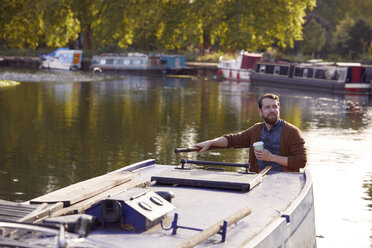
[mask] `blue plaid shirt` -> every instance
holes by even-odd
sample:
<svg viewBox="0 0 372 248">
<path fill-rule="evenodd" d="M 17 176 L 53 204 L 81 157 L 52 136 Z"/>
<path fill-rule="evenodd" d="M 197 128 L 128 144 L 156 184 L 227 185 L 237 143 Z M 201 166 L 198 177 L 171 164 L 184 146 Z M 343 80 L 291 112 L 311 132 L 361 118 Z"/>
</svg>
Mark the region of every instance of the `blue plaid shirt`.
<svg viewBox="0 0 372 248">
<path fill-rule="evenodd" d="M 283 120 L 279 120 L 277 124 L 269 131 L 266 126 L 267 125 L 264 125 L 261 133 L 260 140 L 264 142 L 264 148 L 268 150 L 273 154 L 278 155 L 280 155 L 280 142 L 282 129 L 284 121 Z M 258 165 L 260 169 L 261 170 L 265 168 L 267 166 L 272 166 L 271 170 L 269 171 L 283 171 L 282 166 L 274 162 L 270 162 L 258 160 Z"/>
</svg>

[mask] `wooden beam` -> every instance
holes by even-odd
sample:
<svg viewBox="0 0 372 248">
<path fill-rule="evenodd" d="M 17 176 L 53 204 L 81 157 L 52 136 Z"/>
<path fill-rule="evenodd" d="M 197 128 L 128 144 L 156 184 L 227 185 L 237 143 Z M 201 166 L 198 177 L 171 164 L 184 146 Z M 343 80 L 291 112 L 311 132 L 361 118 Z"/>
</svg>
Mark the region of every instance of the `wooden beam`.
<svg viewBox="0 0 372 248">
<path fill-rule="evenodd" d="M 111 188 L 129 181 L 133 179 L 137 174 L 130 172 L 119 172 L 115 173 L 111 173 L 100 176 L 80 182 L 58 190 L 52 192 L 34 199 L 30 201 L 31 204 L 52 203 L 63 202 L 65 207 L 71 205 L 89 198 L 106 191 Z"/>
<path fill-rule="evenodd" d="M 35 222 L 41 219 L 43 219 L 49 217 L 50 217 L 53 212 L 63 208 L 63 203 L 61 202 L 56 203 L 51 205 L 46 204 L 48 203 L 43 203 L 39 208 L 29 214 L 18 220 L 18 222 Z"/>
<path fill-rule="evenodd" d="M 68 207 L 64 208 L 52 213 L 50 217 L 56 217 L 64 215 L 82 213 L 89 208 L 99 201 L 103 200 L 112 195 L 114 195 L 134 187 L 139 187 L 146 184 L 146 182 L 134 179 L 123 184 L 117 186 L 99 194 L 95 196 L 82 201 Z"/>
</svg>

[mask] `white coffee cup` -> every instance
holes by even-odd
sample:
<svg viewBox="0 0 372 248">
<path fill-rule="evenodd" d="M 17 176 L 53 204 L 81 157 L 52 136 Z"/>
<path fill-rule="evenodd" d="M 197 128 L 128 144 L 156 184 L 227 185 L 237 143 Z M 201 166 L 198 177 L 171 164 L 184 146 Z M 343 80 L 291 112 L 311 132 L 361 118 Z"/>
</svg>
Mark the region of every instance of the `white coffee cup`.
<svg viewBox="0 0 372 248">
<path fill-rule="evenodd" d="M 264 148 L 264 143 L 262 141 L 258 141 L 258 142 L 253 143 L 253 146 L 255 150 L 263 150 Z"/>
</svg>

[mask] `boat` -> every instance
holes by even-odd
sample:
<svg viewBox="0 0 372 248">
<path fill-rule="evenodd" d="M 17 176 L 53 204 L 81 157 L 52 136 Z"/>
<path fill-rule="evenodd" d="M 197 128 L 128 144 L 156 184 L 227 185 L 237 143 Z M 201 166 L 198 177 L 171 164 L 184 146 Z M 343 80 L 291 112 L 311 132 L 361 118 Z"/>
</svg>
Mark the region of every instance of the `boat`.
<svg viewBox="0 0 372 248">
<path fill-rule="evenodd" d="M 249 81 L 251 73 L 254 68 L 257 61 L 261 60 L 263 54 L 255 53 L 241 52 L 237 58 L 233 60 L 223 60 L 222 56 L 220 57 L 218 67 L 218 75 L 221 75 L 225 79 L 237 81 Z"/>
<path fill-rule="evenodd" d="M 51 69 L 72 70 L 76 70 L 81 69 L 82 54 L 83 54 L 82 50 L 73 50 L 66 48 L 58 48 L 58 49 L 51 53 L 46 55 L 42 55 L 41 57 L 42 61 L 40 67 L 42 68 Z"/>
<path fill-rule="evenodd" d="M 325 91 L 333 93 L 346 93 L 371 94 L 372 74 L 372 67 L 365 66 L 358 63 L 335 63 L 331 62 L 327 63 L 316 61 L 312 63 L 301 63 L 279 62 L 261 61 L 256 64 L 254 73 L 252 73 L 251 78 L 252 85 L 272 85 L 278 87 L 303 88 L 319 91 Z"/>
<path fill-rule="evenodd" d="M 160 58 L 161 61 L 166 64 L 167 71 L 167 75 L 168 74 L 172 75 L 183 74 L 186 69 L 187 69 L 186 65 L 186 61 L 185 56 L 181 55 L 161 55 Z"/>
<path fill-rule="evenodd" d="M 311 176 L 307 168 L 298 173 L 288 172 L 270 172 L 269 166 L 257 174 L 249 172 L 249 164 L 242 164 L 181 159 L 180 164 L 176 165 L 157 164 L 154 159 L 148 159 L 119 169 L 98 177 L 86 180 L 46 194 L 23 203 L 0 201 L 0 246 L 37 247 L 184 247 L 266 247 L 316 247 L 313 188 Z"/>
<path fill-rule="evenodd" d="M 103 53 L 105 54 L 96 55 L 92 57 L 92 63 L 90 69 L 94 72 L 109 72 L 122 73 L 145 74 L 165 74 L 167 69 L 166 63 L 161 60 L 160 56 L 151 55 L 151 56 L 141 53 L 115 54 L 113 53 Z"/>
</svg>

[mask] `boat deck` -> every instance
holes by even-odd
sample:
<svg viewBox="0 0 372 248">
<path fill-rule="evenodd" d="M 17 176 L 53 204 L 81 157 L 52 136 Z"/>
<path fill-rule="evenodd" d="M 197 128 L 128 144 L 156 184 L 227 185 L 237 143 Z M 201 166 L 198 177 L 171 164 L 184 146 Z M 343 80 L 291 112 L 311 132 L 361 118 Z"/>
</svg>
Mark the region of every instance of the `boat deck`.
<svg viewBox="0 0 372 248">
<path fill-rule="evenodd" d="M 79 245 L 86 247 L 122 247 L 122 243 L 127 247 L 193 247 L 192 242 L 199 238 L 207 230 L 219 225 L 225 220 L 231 220 L 238 214 L 242 218 L 233 224 L 229 223 L 226 231 L 225 242 L 221 242 L 223 235 L 203 236 L 197 247 L 262 247 L 304 247 L 304 243 L 309 247 L 315 247 L 315 232 L 313 198 L 311 177 L 306 170 L 302 173 L 274 173 L 246 174 L 235 172 L 196 170 L 178 170 L 173 166 L 155 164 L 155 160 L 148 160 L 121 169 L 105 175 L 106 178 L 122 174 L 126 179 L 119 189 L 103 196 L 104 192 L 92 197 L 99 206 L 101 199 L 112 199 L 138 195 L 139 190 L 150 192 L 168 191 L 174 194 L 172 201 L 173 207 L 165 216 L 162 226 L 157 224 L 142 232 L 117 229 L 98 229 L 91 231 L 85 239 L 81 239 Z M 82 203 L 67 202 L 61 199 L 51 200 L 63 208 L 56 211 L 50 216 L 64 215 L 71 213 L 89 211 L 97 206 L 91 201 L 84 208 L 80 207 L 73 210 L 64 211 Z M 26 241 L 35 244 L 48 244 L 54 242 L 54 237 L 43 239 L 31 238 Z M 32 200 L 41 204 L 46 204 L 43 199 L 50 201 L 51 194 Z M 175 230 L 168 229 L 175 221 L 176 215 L 179 228 Z M 171 231 L 177 231 L 174 236 Z M 131 176 L 131 171 L 135 176 Z"/>
<path fill-rule="evenodd" d="M 213 244 L 217 247 L 241 247 L 245 245 L 249 247 L 254 243 L 259 243 L 260 235 L 269 225 L 281 225 L 290 226 L 290 222 L 296 222 L 295 217 L 291 220 L 290 207 L 304 190 L 306 182 L 306 173 L 268 173 L 258 185 L 248 192 L 233 190 L 202 188 L 183 186 L 153 185 L 148 188 L 154 191 L 170 191 L 174 193 L 175 197 L 171 203 L 177 207 L 167 217 L 164 226 L 169 227 L 173 219 L 174 213 L 178 213 L 178 225 L 200 229 L 205 229 L 248 207 L 252 211 L 249 215 L 227 229 L 226 242 L 221 243 L 221 235 L 215 235 L 198 246 L 203 247 Z M 198 231 L 183 229 L 177 229 L 177 234 L 172 236 L 172 230 L 166 231 L 159 226 L 155 227 L 139 235 L 135 233 L 127 232 L 125 236 L 121 231 L 114 234 L 103 231 L 96 231 L 88 239 L 99 241 L 104 241 L 112 245 L 125 243 L 127 247 L 149 247 L 154 244 L 159 247 L 175 247 L 192 238 Z M 160 165 L 140 170 L 141 177 L 148 178 L 158 175 L 168 174 L 174 167 Z M 252 175 L 235 173 L 238 181 L 245 178 L 252 179 Z M 304 207 L 304 211 L 311 211 L 313 204 L 309 201 L 308 206 Z M 296 228 L 294 224 L 290 229 L 294 233 Z M 226 172 L 217 172 L 217 178 L 219 173 L 226 174 Z M 275 240 L 276 245 L 280 240 Z"/>
</svg>

